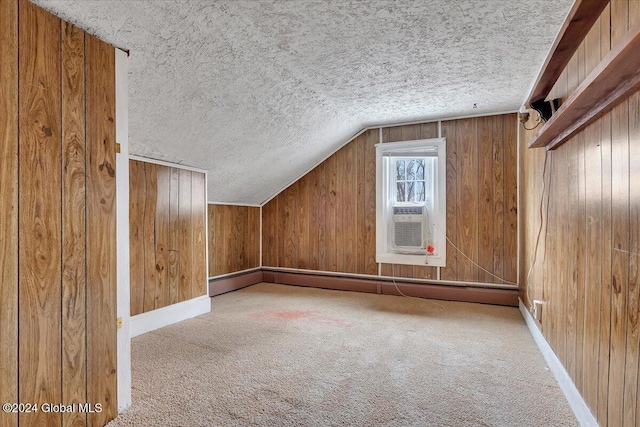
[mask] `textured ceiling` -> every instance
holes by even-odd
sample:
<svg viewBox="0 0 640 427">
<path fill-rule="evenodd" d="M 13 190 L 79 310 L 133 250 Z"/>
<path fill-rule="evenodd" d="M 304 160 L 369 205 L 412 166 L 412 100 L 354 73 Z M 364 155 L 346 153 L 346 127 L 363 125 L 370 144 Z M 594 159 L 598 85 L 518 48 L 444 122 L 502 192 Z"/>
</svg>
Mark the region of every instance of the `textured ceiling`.
<svg viewBox="0 0 640 427">
<path fill-rule="evenodd" d="M 353 134 L 370 125 L 513 110 L 521 105 L 573 0 L 430 0 L 362 1 L 350 0 L 316 1 L 309 0 L 199 1 L 33 0 L 38 4 L 115 45 L 130 50 L 130 149 L 133 154 L 199 167 L 209 171 L 209 201 L 260 204 L 347 141 Z"/>
</svg>

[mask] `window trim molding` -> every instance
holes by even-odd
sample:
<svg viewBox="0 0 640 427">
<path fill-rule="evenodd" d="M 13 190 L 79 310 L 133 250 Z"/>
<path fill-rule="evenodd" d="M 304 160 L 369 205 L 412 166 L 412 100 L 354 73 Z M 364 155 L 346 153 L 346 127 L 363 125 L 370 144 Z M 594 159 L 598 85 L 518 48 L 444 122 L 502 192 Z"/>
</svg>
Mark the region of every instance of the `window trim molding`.
<svg viewBox="0 0 640 427">
<path fill-rule="evenodd" d="M 446 266 L 446 137 L 384 143 L 381 142 L 375 145 L 376 149 L 376 263 L 382 263 L 412 265 L 422 265 L 442 267 Z M 387 195 L 388 181 L 385 181 L 385 175 L 383 169 L 383 161 L 384 153 L 388 151 L 408 150 L 434 146 L 437 147 L 437 174 L 438 180 L 436 188 L 437 193 L 434 199 L 434 215 L 436 219 L 434 228 L 436 248 L 444 248 L 438 255 L 428 256 L 421 254 L 401 254 L 389 252 L 387 246 L 388 231 L 386 225 L 388 221 L 388 214 L 384 207 Z"/>
</svg>

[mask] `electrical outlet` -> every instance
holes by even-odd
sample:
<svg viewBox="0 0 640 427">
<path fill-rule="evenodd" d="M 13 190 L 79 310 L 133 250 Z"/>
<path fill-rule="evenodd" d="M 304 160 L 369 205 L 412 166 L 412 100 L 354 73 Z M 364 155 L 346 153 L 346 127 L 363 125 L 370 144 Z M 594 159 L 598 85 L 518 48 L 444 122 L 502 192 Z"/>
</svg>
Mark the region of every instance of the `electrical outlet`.
<svg viewBox="0 0 640 427">
<path fill-rule="evenodd" d="M 542 309 L 544 302 L 540 300 L 533 300 L 531 310 L 532 315 L 534 319 L 540 322 L 542 317 Z"/>
</svg>

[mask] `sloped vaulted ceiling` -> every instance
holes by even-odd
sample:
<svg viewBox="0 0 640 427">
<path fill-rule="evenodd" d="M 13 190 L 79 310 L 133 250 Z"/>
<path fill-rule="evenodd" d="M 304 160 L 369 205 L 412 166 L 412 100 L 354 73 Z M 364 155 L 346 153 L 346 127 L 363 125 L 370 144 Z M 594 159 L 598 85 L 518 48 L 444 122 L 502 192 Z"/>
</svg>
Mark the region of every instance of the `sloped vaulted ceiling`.
<svg viewBox="0 0 640 427">
<path fill-rule="evenodd" d="M 209 201 L 260 204 L 347 141 L 354 133 L 370 125 L 513 110 L 521 105 L 570 6 L 572 0 L 335 0 L 331 1 L 295 0 L 195 1 L 39 0 L 33 1 L 111 43 L 130 50 L 130 145 L 133 154 L 199 167 L 209 171 Z"/>
</svg>

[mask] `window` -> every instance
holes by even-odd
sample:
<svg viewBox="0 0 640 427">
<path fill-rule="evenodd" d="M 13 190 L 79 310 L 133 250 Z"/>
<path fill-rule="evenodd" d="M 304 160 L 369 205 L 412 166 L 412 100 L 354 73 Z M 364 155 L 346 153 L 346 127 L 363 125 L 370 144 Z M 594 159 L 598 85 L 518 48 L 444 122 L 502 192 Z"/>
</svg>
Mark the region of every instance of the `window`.
<svg viewBox="0 0 640 427">
<path fill-rule="evenodd" d="M 444 138 L 432 139 L 380 144 L 376 145 L 377 180 L 377 208 L 376 261 L 382 263 L 419 265 L 446 266 L 446 142 Z"/>
</svg>

